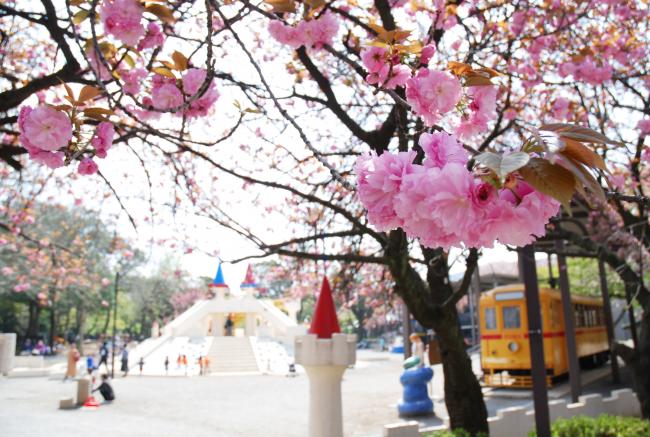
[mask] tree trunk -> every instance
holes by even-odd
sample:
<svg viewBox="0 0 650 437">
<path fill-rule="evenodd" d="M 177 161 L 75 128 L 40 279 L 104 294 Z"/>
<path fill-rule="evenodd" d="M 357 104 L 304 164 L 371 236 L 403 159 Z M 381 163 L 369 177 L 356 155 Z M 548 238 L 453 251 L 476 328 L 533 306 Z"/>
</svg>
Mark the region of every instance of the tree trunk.
<svg viewBox="0 0 650 437">
<path fill-rule="evenodd" d="M 54 300 L 53 300 L 49 310 L 50 312 L 50 318 L 49 341 L 49 345 L 52 350 L 54 350 L 54 344 L 56 335 L 57 315 L 56 306 Z"/>
<path fill-rule="evenodd" d="M 26 334 L 26 338 L 33 341 L 37 339 L 38 335 L 39 323 L 40 312 L 41 310 L 40 306 L 37 302 L 31 301 L 29 303 L 29 320 L 27 329 Z"/>
<path fill-rule="evenodd" d="M 488 433 L 487 412 L 480 385 L 472 369 L 470 359 L 466 351 L 455 304 L 447 302 L 453 296 L 453 290 L 449 282 L 447 258 L 444 252 L 439 249 L 434 250 L 422 248 L 428 266 L 426 284 L 411 265 L 408 256 L 408 242 L 402 230 L 390 232 L 388 245 L 385 252 L 389 260 L 389 267 L 395 282 L 395 291 L 405 302 L 409 311 L 423 327 L 433 329 L 438 337 L 445 381 L 445 403 L 449 413 L 451 429 L 463 429 L 473 436 L 479 433 Z"/>
<path fill-rule="evenodd" d="M 444 378 L 445 402 L 450 419 L 451 429 L 462 428 L 474 435 L 479 432 L 487 432 L 487 412 L 480 385 L 473 372 L 470 358 L 466 352 L 464 338 L 461 331 L 457 312 L 455 307 L 443 311 L 443 316 L 431 321 L 439 343 L 443 367 Z"/>
<path fill-rule="evenodd" d="M 69 329 L 70 319 L 70 315 L 71 309 L 68 309 L 63 320 L 63 323 L 61 327 L 61 332 L 65 335 L 63 336 L 67 338 L 68 331 Z"/>
<path fill-rule="evenodd" d="M 76 341 L 77 347 L 81 354 L 84 355 L 83 344 L 85 333 L 85 314 L 84 309 L 82 305 L 78 305 L 76 313 L 76 325 L 77 337 Z"/>
<path fill-rule="evenodd" d="M 111 307 L 109 306 L 108 305 L 107 309 L 105 322 L 102 331 L 103 335 L 106 336 L 108 330 L 110 318 L 111 311 Z"/>
<path fill-rule="evenodd" d="M 636 351 L 623 344 L 615 344 L 614 349 L 615 354 L 621 356 L 631 370 L 633 379 L 633 386 L 640 403 L 642 416 L 646 419 L 650 419 L 650 315 L 650 306 L 644 308 L 643 314 L 640 323 L 640 329 Z"/>
</svg>

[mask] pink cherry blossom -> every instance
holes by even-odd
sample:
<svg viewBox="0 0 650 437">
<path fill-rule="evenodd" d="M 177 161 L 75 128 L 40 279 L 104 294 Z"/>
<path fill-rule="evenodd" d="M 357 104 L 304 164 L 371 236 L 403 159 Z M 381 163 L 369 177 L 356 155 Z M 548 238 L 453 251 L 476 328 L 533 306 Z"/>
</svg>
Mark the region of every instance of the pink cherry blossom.
<svg viewBox="0 0 650 437">
<path fill-rule="evenodd" d="M 386 152 L 379 156 L 375 154 L 363 155 L 358 158 L 356 165 L 356 169 L 358 181 L 358 197 L 368 210 L 368 217 L 371 223 L 380 230 L 387 231 L 400 226 L 402 222 L 396 215 L 393 205 L 393 198 L 399 191 L 402 179 L 406 175 L 414 171 L 413 161 L 416 155 L 414 151 L 393 154 Z"/>
<path fill-rule="evenodd" d="M 295 27 L 285 24 L 278 20 L 271 20 L 268 27 L 268 31 L 273 38 L 282 44 L 287 45 L 295 49 L 303 45 L 304 41 L 303 35 Z"/>
<path fill-rule="evenodd" d="M 113 125 L 109 122 L 101 122 L 97 127 L 93 138 L 91 142 L 94 148 L 95 148 L 96 156 L 100 158 L 105 158 L 107 154 L 107 151 L 111 148 L 115 131 Z"/>
<path fill-rule="evenodd" d="M 523 30 L 527 20 L 526 12 L 520 11 L 514 13 L 510 19 L 510 29 L 516 36 L 520 35 Z"/>
<path fill-rule="evenodd" d="M 433 57 L 436 51 L 436 46 L 432 44 L 428 44 L 422 48 L 420 55 L 420 63 L 424 65 L 427 65 Z"/>
<path fill-rule="evenodd" d="M 28 283 L 20 283 L 16 285 L 15 285 L 13 290 L 18 293 L 21 292 L 23 292 L 30 289 L 31 287 L 32 286 Z"/>
<path fill-rule="evenodd" d="M 465 165 L 468 159 L 468 154 L 462 146 L 458 142 L 455 137 L 444 132 L 437 132 L 432 134 L 426 133 L 420 135 L 419 144 L 425 155 L 425 159 L 423 163 L 424 167 L 436 167 L 441 168 L 450 163 L 457 163 Z"/>
<path fill-rule="evenodd" d="M 155 85 L 152 91 L 152 98 L 153 106 L 158 109 L 169 109 L 181 106 L 183 103 L 183 97 L 181 92 L 175 84 L 167 83 L 157 87 Z"/>
<path fill-rule="evenodd" d="M 182 80 L 183 90 L 185 94 L 192 95 L 196 94 L 203 83 L 207 75 L 207 71 L 205 69 L 191 68 L 184 73 Z"/>
<path fill-rule="evenodd" d="M 298 30 L 304 35 L 305 41 L 304 43 L 306 47 L 319 49 L 326 45 L 331 45 L 334 37 L 336 36 L 339 27 L 339 23 L 333 13 L 326 12 L 314 20 L 304 21 L 306 20 L 301 21 L 297 27 Z"/>
<path fill-rule="evenodd" d="M 19 128 L 21 135 L 21 141 L 26 148 L 34 148 L 46 151 L 54 151 L 68 145 L 72 135 L 72 124 L 68 115 L 49 106 L 41 105 L 33 109 L 27 106 L 22 107 L 19 116 Z"/>
<path fill-rule="evenodd" d="M 435 182 L 437 189 L 429 194 L 427 200 L 432 206 L 432 214 L 438 218 L 442 229 L 446 234 L 457 233 L 461 235 L 478 222 L 478 214 L 474 207 L 474 178 L 464 165 L 452 162 L 442 168 L 437 175 Z"/>
<path fill-rule="evenodd" d="M 555 119 L 562 120 L 566 119 L 568 115 L 568 112 L 570 101 L 563 97 L 559 97 L 553 102 L 552 109 L 552 114 Z"/>
<path fill-rule="evenodd" d="M 385 47 L 370 46 L 361 53 L 362 62 L 364 66 L 369 73 L 378 73 L 387 62 L 388 51 Z"/>
<path fill-rule="evenodd" d="M 406 94 L 407 100 L 416 114 L 422 117 L 425 122 L 428 126 L 434 125 L 440 118 L 444 114 L 453 109 L 460 99 L 462 95 L 462 89 L 460 83 L 457 78 L 446 72 L 436 71 L 425 68 L 421 68 L 414 77 L 408 80 L 406 84 Z"/>
<path fill-rule="evenodd" d="M 414 171 L 403 176 L 399 192 L 394 197 L 394 201 L 393 208 L 398 218 L 397 223 L 401 222 L 401 226 L 409 237 L 416 238 L 420 236 L 426 236 L 432 240 L 427 240 L 427 244 L 436 245 L 437 241 L 430 241 L 437 239 L 439 226 L 437 219 L 432 213 L 431 206 L 426 200 L 427 196 L 436 190 L 436 186 L 437 176 L 440 170 L 437 168 L 430 168 L 424 169 L 418 165 L 419 171 Z"/>
<path fill-rule="evenodd" d="M 141 22 L 144 9 L 142 5 L 136 0 L 104 0 L 99 10 L 101 19 L 106 32 L 127 45 L 136 46 L 139 39 L 144 35 L 144 28 Z"/>
<path fill-rule="evenodd" d="M 96 163 L 90 158 L 85 158 L 80 161 L 80 162 L 77 170 L 79 174 L 84 175 L 90 175 L 94 174 L 98 171 L 98 167 Z"/>
<path fill-rule="evenodd" d="M 161 28 L 157 23 L 152 21 L 147 26 L 147 30 L 145 35 L 138 43 L 137 48 L 140 52 L 145 49 L 161 47 L 164 42 L 164 35 Z"/>
<path fill-rule="evenodd" d="M 0 270 L 4 276 L 8 276 L 13 274 L 13 270 L 9 267 L 4 267 Z"/>
<path fill-rule="evenodd" d="M 60 168 L 64 166 L 64 160 L 65 156 L 63 152 L 51 152 L 25 146 L 28 151 L 29 157 L 36 162 L 43 164 L 52 169 Z"/>
<path fill-rule="evenodd" d="M 288 45 L 294 49 L 304 45 L 309 48 L 320 49 L 325 45 L 331 45 L 334 38 L 338 32 L 339 24 L 338 20 L 332 13 L 326 12 L 316 19 L 300 21 L 296 27 L 285 24 L 278 20 L 271 20 L 268 27 L 269 32 L 273 38 L 282 44 Z"/>
<path fill-rule="evenodd" d="M 142 80 L 146 78 L 148 74 L 146 70 L 142 68 L 136 68 L 129 70 L 125 69 L 120 71 L 120 75 L 123 82 L 123 88 L 126 93 L 136 96 L 140 92 Z"/>
<path fill-rule="evenodd" d="M 468 87 L 468 96 L 472 99 L 468 107 L 470 113 L 466 116 L 462 118 L 461 123 L 456 130 L 456 134 L 462 139 L 466 139 L 488 130 L 488 122 L 492 120 L 496 117 L 496 105 L 497 87 L 493 86 Z"/>
<path fill-rule="evenodd" d="M 394 65 L 390 73 L 390 77 L 383 85 L 384 88 L 389 89 L 394 89 L 399 86 L 401 87 L 406 85 L 407 81 L 411 78 L 411 69 L 407 66 L 400 64 L 398 65 Z"/>
<path fill-rule="evenodd" d="M 641 135 L 650 135 L 650 118 L 644 118 L 646 119 L 639 120 L 639 121 L 636 126 L 636 127 L 640 132 Z"/>
</svg>

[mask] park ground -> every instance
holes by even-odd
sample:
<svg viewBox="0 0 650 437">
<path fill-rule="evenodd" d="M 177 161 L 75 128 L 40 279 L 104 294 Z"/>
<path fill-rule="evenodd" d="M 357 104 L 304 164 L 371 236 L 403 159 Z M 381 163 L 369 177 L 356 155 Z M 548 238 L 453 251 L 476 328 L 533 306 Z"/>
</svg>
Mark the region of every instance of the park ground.
<svg viewBox="0 0 650 437">
<path fill-rule="evenodd" d="M 97 409 L 57 410 L 59 398 L 74 396 L 76 384 L 52 378 L 0 378 L 0 437 L 28 437 L 35 436 L 58 437 L 113 437 L 117 436 L 160 437 L 304 437 L 307 429 L 308 411 L 308 379 L 304 373 L 294 377 L 262 375 L 246 375 L 170 377 L 139 376 L 135 374 L 112 381 L 117 398 L 112 404 L 102 405 Z M 398 379 L 401 369 L 401 355 L 359 350 L 357 366 L 346 371 L 342 385 L 345 435 L 352 437 L 381 436 L 383 425 L 399 421 L 396 405 L 401 395 L 401 388 Z M 439 365 L 434 367 L 433 396 L 437 417 L 425 419 L 424 423 L 431 425 L 441 424 L 439 417 L 445 416 L 442 371 Z M 490 416 L 495 415 L 498 409 L 513 406 L 531 406 L 530 398 L 519 396 L 504 398 L 489 395 L 486 399 Z M 603 382 L 591 385 L 585 392 L 604 391 L 613 388 Z"/>
</svg>

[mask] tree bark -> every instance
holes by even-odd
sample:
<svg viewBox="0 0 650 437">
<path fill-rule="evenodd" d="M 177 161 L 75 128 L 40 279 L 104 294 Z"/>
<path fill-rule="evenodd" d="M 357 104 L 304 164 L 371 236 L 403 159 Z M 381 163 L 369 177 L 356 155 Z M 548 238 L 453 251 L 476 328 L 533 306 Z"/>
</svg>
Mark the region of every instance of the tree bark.
<svg viewBox="0 0 650 437">
<path fill-rule="evenodd" d="M 650 419 L 650 314 L 650 308 L 644 307 L 643 315 L 640 321 L 640 330 L 636 350 L 622 344 L 618 343 L 614 345 L 614 353 L 623 359 L 632 372 L 634 389 L 640 402 L 642 416 L 646 419 Z"/>
<path fill-rule="evenodd" d="M 471 361 L 465 349 L 465 344 L 460 327 L 457 310 L 453 298 L 454 292 L 448 278 L 448 267 L 446 254 L 441 250 L 422 249 L 428 264 L 426 284 L 410 264 L 408 256 L 408 242 L 403 231 L 397 230 L 390 233 L 386 254 L 389 260 L 389 267 L 396 284 L 395 291 L 405 302 L 410 312 L 423 327 L 433 329 L 437 335 L 440 347 L 444 376 L 445 402 L 450 419 L 451 429 L 463 429 L 473 436 L 479 433 L 488 433 L 487 412 L 480 385 L 472 370 Z"/>
<path fill-rule="evenodd" d="M 32 340 L 36 340 L 38 336 L 39 322 L 40 313 L 41 309 L 39 304 L 33 301 L 29 301 L 29 320 L 27 329 L 26 334 L 26 338 Z"/>
<path fill-rule="evenodd" d="M 107 307 L 105 322 L 103 327 L 102 330 L 103 335 L 106 336 L 108 330 L 110 317 L 111 309 L 110 305 L 109 307 Z"/>
<path fill-rule="evenodd" d="M 57 316 L 56 305 L 53 300 L 49 310 L 50 314 L 49 341 L 49 345 L 52 350 L 54 350 L 54 345 L 55 339 L 57 332 Z"/>
<path fill-rule="evenodd" d="M 76 341 L 77 347 L 81 354 L 84 355 L 83 344 L 85 333 L 84 328 L 85 330 L 85 313 L 84 309 L 82 305 L 78 305 L 76 315 L 76 325 L 77 337 Z"/>
</svg>

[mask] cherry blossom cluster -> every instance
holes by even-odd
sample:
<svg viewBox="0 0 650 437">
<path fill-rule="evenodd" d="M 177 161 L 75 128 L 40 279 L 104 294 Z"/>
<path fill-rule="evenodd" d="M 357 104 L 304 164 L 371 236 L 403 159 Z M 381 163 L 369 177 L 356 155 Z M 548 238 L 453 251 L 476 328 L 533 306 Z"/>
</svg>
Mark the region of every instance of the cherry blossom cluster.
<svg viewBox="0 0 650 437">
<path fill-rule="evenodd" d="M 500 189 L 467 169 L 468 155 L 455 136 L 442 132 L 421 134 L 419 142 L 425 157 L 422 165 L 414 164 L 416 151 L 396 153 L 386 152 L 378 156 L 372 153 L 359 156 L 356 166 L 359 199 L 367 209 L 369 221 L 380 231 L 402 228 L 409 237 L 418 238 L 423 245 L 429 247 L 492 247 L 495 241 L 518 246 L 532 242 L 536 236 L 543 236 L 549 219 L 557 213 L 560 205 L 557 201 L 536 191 L 528 184 L 515 175 L 511 175 Z"/>
<path fill-rule="evenodd" d="M 207 76 L 207 69 L 192 68 L 185 71 L 180 81 L 175 79 L 156 74 L 154 75 L 152 80 L 151 97 L 144 97 L 142 100 L 144 105 L 149 105 L 159 110 L 168 110 L 181 107 L 187 99 L 190 99 L 198 93 Z M 219 94 L 214 80 L 212 80 L 207 89 L 200 97 L 190 101 L 189 106 L 181 111 L 175 111 L 176 115 L 185 115 L 190 118 L 202 117 L 208 115 L 215 102 L 219 99 Z M 145 118 L 157 118 L 161 112 L 147 111 L 146 113 L 142 112 Z"/>
<path fill-rule="evenodd" d="M 611 205 L 604 203 L 600 203 L 597 208 L 593 209 L 589 215 L 588 225 L 591 237 L 617 255 L 620 259 L 633 266 L 638 270 L 647 271 L 650 260 L 650 254 L 641 242 L 630 232 L 626 230 L 625 225 L 621 217 Z"/>
<path fill-rule="evenodd" d="M 326 45 L 331 45 L 333 40 L 337 33 L 339 28 L 339 23 L 335 16 L 329 12 L 325 12 L 317 18 L 309 20 L 303 20 L 294 26 L 284 23 L 278 20 L 271 20 L 268 27 L 269 34 L 279 42 L 296 49 L 302 46 L 308 48 L 317 50 L 321 49 Z"/>
<path fill-rule="evenodd" d="M 435 53 L 435 46 L 429 45 L 423 47 L 415 63 L 420 66 L 413 75 L 413 68 L 406 64 L 408 57 L 392 52 L 390 47 L 372 46 L 364 50 L 361 54 L 362 62 L 367 71 L 366 81 L 370 84 L 386 89 L 405 88 L 406 99 L 414 113 L 420 117 L 428 127 L 432 127 L 440 121 L 444 115 L 455 109 L 459 109 L 460 115 L 454 126 L 454 132 L 460 139 L 467 139 L 488 130 L 488 123 L 496 117 L 497 86 L 468 86 L 465 94 L 460 79 L 450 72 L 433 70 L 427 67 Z M 465 107 L 461 108 L 461 102 Z"/>
<path fill-rule="evenodd" d="M 65 164 L 66 155 L 75 154 L 80 156 L 89 155 L 81 158 L 78 168 L 78 172 L 83 175 L 96 174 L 98 167 L 92 157 L 105 158 L 112 145 L 115 132 L 112 123 L 105 121 L 100 122 L 95 128 L 90 141 L 83 141 L 81 131 L 74 132 L 71 118 L 66 112 L 47 105 L 40 105 L 35 108 L 28 106 L 23 106 L 20 111 L 18 121 L 21 145 L 28 151 L 30 158 L 53 169 L 61 167 Z M 76 133 L 73 140 L 73 133 Z"/>
</svg>

